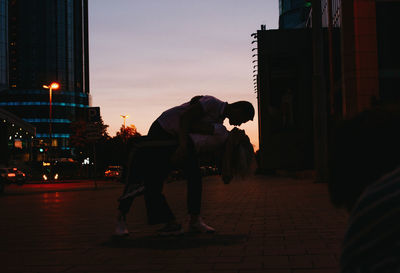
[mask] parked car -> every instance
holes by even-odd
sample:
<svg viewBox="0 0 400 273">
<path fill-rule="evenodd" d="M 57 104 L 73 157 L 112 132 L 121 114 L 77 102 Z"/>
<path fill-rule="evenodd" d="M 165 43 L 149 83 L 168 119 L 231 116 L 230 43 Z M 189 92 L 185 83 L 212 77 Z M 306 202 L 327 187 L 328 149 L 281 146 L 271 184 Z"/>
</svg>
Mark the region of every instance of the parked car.
<svg viewBox="0 0 400 273">
<path fill-rule="evenodd" d="M 44 168 L 42 171 L 42 176 L 41 178 L 43 182 L 57 182 L 59 179 L 60 178 L 58 172 L 49 168 Z"/>
<path fill-rule="evenodd" d="M 20 185 L 25 183 L 26 181 L 26 174 L 20 170 L 19 170 L 16 168 L 0 168 L 0 174 L 2 178 L 5 182 L 9 184 L 14 183 L 20 184 Z"/>
<path fill-rule="evenodd" d="M 122 175 L 122 167 L 120 166 L 107 166 L 109 167 L 105 170 L 104 177 L 108 179 L 113 179 L 117 180 L 121 179 Z"/>
</svg>

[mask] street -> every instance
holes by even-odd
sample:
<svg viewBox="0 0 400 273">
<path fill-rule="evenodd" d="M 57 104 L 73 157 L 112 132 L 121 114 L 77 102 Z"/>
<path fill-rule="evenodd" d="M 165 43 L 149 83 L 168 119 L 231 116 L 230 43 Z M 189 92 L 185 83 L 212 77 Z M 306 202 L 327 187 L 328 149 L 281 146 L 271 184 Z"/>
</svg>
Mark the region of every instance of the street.
<svg viewBox="0 0 400 273">
<path fill-rule="evenodd" d="M 104 189 L 114 188 L 118 188 L 123 186 L 122 184 L 112 180 L 71 180 L 69 181 L 54 181 L 50 182 L 36 181 L 29 181 L 25 184 L 21 185 L 14 184 L 10 184 L 5 186 L 5 193 L 8 195 L 23 194 L 27 194 L 51 192 L 61 192 L 81 190 Z"/>
<path fill-rule="evenodd" d="M 113 236 L 117 204 L 116 200 L 122 190 L 122 184 L 114 182 L 101 182 L 98 186 L 75 187 L 68 191 L 68 185 L 77 186 L 72 183 L 60 185 L 58 190 L 50 187 L 47 193 L 45 188 L 35 193 L 34 185 L 25 185 L 18 190 L 6 187 L 6 194 L 0 197 L 0 212 L 2 220 L 0 227 L 0 250 L 1 272 L 7 273 L 38 272 L 64 272 L 69 273 L 88 272 L 221 272 L 248 273 L 252 272 L 297 273 L 329 273 L 338 272 L 338 257 L 348 215 L 344 211 L 333 208 L 329 201 L 326 184 L 314 183 L 310 180 L 279 177 L 257 176 L 246 181 L 235 181 L 225 186 L 218 176 L 204 177 L 203 204 L 203 216 L 206 222 L 216 228 L 217 233 L 212 235 L 186 234 L 180 237 L 162 238 L 155 236 L 155 230 L 161 226 L 147 226 L 143 197 L 137 198 L 129 215 L 128 222 L 131 233 L 129 237 L 117 238 Z M 186 188 L 183 180 L 165 184 L 165 192 L 169 203 L 179 221 L 187 227 L 185 196 Z"/>
</svg>

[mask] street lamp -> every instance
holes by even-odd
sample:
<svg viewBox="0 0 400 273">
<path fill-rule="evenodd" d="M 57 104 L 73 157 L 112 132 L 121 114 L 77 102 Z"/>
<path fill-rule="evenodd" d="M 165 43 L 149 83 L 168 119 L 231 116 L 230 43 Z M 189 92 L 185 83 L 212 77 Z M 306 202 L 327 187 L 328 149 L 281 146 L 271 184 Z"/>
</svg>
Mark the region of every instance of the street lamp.
<svg viewBox="0 0 400 273">
<path fill-rule="evenodd" d="M 127 133 L 125 129 L 126 129 L 126 118 L 130 117 L 128 116 L 130 115 L 119 115 L 124 119 L 123 136 L 122 134 L 123 140 L 124 145 L 126 143 Z"/>
<path fill-rule="evenodd" d="M 59 90 L 60 84 L 56 82 L 52 82 L 50 85 L 43 85 L 43 88 L 48 89 L 49 89 L 49 131 L 50 146 L 49 148 L 50 154 L 51 156 L 52 138 L 52 90 L 57 90 L 58 88 Z M 50 161 L 51 161 L 50 155 L 49 157 Z"/>
<path fill-rule="evenodd" d="M 124 130 L 126 127 L 126 118 L 130 117 L 128 116 L 130 115 L 120 115 L 124 120 Z"/>
</svg>

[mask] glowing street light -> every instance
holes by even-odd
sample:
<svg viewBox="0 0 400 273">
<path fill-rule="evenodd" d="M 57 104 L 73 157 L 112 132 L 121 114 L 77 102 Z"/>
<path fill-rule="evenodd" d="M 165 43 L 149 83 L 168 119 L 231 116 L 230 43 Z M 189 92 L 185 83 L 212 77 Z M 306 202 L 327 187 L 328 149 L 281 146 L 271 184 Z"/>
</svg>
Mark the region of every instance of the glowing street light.
<svg viewBox="0 0 400 273">
<path fill-rule="evenodd" d="M 48 89 L 49 89 L 49 129 L 50 145 L 52 145 L 52 90 L 56 90 L 59 89 L 60 86 L 59 83 L 55 82 L 52 82 L 49 86 L 45 85 L 43 85 L 43 88 Z"/>
<path fill-rule="evenodd" d="M 128 116 L 130 115 L 120 115 L 124 120 L 124 128 L 126 128 L 126 118 L 130 117 Z"/>
<path fill-rule="evenodd" d="M 52 143 L 52 90 L 56 90 L 59 89 L 60 85 L 60 84 L 56 82 L 52 82 L 49 86 L 45 85 L 43 85 L 43 88 L 48 89 L 49 89 L 49 134 L 50 144 L 49 151 L 51 151 Z M 51 158 L 50 161 L 51 163 Z M 51 152 L 50 153 L 51 155 Z"/>
</svg>

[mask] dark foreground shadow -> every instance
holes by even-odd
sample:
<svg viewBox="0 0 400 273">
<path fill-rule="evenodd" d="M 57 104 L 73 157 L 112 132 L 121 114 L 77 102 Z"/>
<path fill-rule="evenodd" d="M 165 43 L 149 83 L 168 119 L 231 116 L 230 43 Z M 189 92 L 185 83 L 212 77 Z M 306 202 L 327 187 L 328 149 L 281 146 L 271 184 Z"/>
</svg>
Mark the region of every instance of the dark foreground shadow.
<svg viewBox="0 0 400 273">
<path fill-rule="evenodd" d="M 157 236 L 135 237 L 120 237 L 114 236 L 102 244 L 102 246 L 114 248 L 133 248 L 156 249 L 167 250 L 182 249 L 197 248 L 207 246 L 226 246 L 240 244 L 246 241 L 247 237 L 246 235 L 236 234 L 219 234 L 221 235 L 215 234 L 214 235 L 198 234 L 194 235 L 188 234 L 176 237 L 161 237 Z"/>
</svg>

